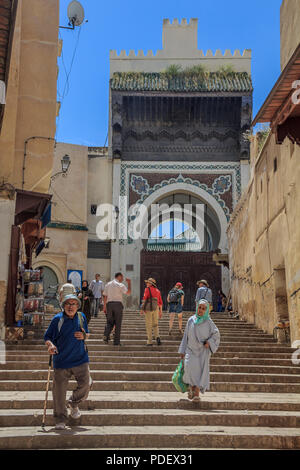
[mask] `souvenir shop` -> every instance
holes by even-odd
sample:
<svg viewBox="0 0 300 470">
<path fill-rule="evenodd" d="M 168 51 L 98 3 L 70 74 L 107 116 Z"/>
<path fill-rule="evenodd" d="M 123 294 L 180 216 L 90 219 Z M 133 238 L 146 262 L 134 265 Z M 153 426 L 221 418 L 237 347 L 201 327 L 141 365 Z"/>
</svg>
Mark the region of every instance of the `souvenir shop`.
<svg viewBox="0 0 300 470">
<path fill-rule="evenodd" d="M 45 245 L 46 227 L 51 219 L 51 195 L 21 190 L 16 190 L 16 199 L 14 223 L 11 233 L 11 243 L 6 307 L 5 311 L 6 341 L 14 341 L 41 337 L 44 324 L 44 294 L 42 269 L 32 269 L 32 260 L 33 254 L 38 255 L 43 249 Z"/>
</svg>

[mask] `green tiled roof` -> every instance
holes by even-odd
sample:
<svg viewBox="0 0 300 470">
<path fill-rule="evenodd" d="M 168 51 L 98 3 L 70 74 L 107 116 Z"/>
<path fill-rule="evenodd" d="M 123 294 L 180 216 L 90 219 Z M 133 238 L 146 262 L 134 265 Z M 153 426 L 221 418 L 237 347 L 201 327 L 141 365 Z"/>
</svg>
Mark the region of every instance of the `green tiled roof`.
<svg viewBox="0 0 300 470">
<path fill-rule="evenodd" d="M 116 72 L 110 81 L 111 89 L 122 91 L 149 91 L 188 92 L 249 92 L 253 91 L 252 82 L 251 78 L 247 72 L 236 72 L 232 73 L 226 77 L 217 72 L 211 72 L 205 76 L 194 75 L 192 76 L 183 72 L 174 77 L 167 76 L 165 73 L 143 73 L 121 72 Z"/>
</svg>

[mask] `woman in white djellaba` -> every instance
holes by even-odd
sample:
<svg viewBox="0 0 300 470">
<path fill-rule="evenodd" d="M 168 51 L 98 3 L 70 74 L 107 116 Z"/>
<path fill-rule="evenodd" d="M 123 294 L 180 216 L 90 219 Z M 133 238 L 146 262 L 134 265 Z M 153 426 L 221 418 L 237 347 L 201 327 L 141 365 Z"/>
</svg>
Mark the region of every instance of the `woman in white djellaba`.
<svg viewBox="0 0 300 470">
<path fill-rule="evenodd" d="M 197 302 L 195 315 L 189 318 L 187 322 L 183 338 L 178 352 L 181 354 L 181 358 L 184 359 L 184 371 L 183 380 L 189 387 L 188 398 L 195 402 L 200 402 L 200 391 L 203 395 L 209 389 L 210 383 L 210 360 L 211 354 L 216 352 L 220 343 L 220 334 L 218 329 L 210 317 L 209 312 L 209 303 L 203 299 Z"/>
</svg>

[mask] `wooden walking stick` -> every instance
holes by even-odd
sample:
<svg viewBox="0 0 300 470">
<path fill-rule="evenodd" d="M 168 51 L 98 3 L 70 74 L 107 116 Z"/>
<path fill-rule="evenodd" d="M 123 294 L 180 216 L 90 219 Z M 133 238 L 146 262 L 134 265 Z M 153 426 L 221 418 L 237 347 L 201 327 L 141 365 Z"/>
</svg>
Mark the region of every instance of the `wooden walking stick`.
<svg viewBox="0 0 300 470">
<path fill-rule="evenodd" d="M 48 376 L 47 380 L 46 393 L 44 405 L 43 419 L 42 422 L 42 428 L 45 429 L 46 412 L 47 408 L 48 394 L 49 391 L 50 377 L 52 362 L 52 355 L 50 355 L 49 361 Z"/>
</svg>

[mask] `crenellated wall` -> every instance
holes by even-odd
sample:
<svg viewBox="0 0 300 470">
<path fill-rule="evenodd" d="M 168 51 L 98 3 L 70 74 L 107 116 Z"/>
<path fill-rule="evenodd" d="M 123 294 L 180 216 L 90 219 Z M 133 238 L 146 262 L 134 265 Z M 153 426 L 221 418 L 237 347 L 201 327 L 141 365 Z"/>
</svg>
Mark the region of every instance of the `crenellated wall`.
<svg viewBox="0 0 300 470">
<path fill-rule="evenodd" d="M 198 19 L 191 19 L 189 24 L 186 19 L 182 19 L 181 23 L 175 18 L 172 24 L 169 19 L 164 19 L 163 24 L 162 41 L 163 49 L 156 52 L 150 50 L 145 54 L 143 50 L 138 50 L 138 53 L 131 49 L 128 54 L 123 50 L 118 54 L 116 50 L 110 50 L 110 71 L 111 77 L 114 72 L 160 72 L 164 70 L 169 66 L 173 64 L 179 65 L 185 68 L 197 65 L 203 65 L 211 71 L 217 71 L 221 66 L 232 65 L 237 72 L 246 72 L 251 74 L 251 50 L 247 49 L 242 52 L 235 50 L 233 54 L 229 49 L 223 52 L 219 49 L 213 53 L 210 49 L 206 53 L 198 49 Z"/>
</svg>

